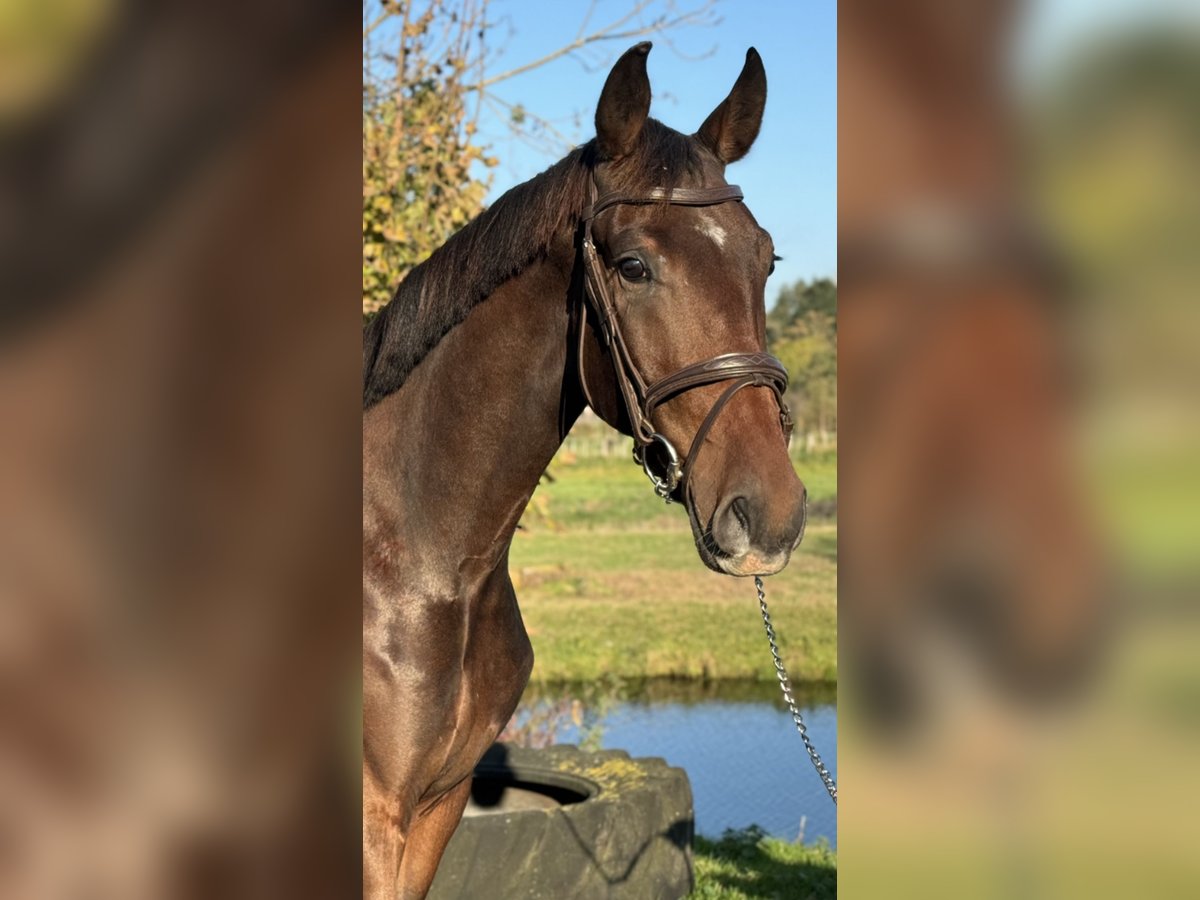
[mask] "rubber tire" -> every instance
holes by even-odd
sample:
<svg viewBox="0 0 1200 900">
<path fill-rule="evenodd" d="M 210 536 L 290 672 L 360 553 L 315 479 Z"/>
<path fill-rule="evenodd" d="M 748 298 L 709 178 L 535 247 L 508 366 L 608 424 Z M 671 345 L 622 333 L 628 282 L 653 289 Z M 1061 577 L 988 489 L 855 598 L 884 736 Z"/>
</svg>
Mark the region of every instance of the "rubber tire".
<svg viewBox="0 0 1200 900">
<path fill-rule="evenodd" d="M 476 769 L 477 776 L 547 786 L 552 793 L 584 795 L 581 801 L 544 809 L 526 809 L 465 817 L 449 842 L 428 900 L 679 900 L 693 888 L 692 859 L 694 816 L 690 786 L 685 772 L 658 758 L 632 759 L 622 750 L 586 752 L 567 744 L 537 750 L 498 743 L 490 749 Z"/>
</svg>

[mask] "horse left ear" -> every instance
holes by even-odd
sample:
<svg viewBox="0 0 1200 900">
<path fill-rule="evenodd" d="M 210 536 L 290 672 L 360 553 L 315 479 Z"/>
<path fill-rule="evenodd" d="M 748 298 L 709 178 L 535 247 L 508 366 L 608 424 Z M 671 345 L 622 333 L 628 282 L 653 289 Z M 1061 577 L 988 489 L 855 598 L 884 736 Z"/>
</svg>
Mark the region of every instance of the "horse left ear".
<svg viewBox="0 0 1200 900">
<path fill-rule="evenodd" d="M 724 163 L 734 162 L 745 156 L 759 133 L 767 92 L 766 76 L 761 57 L 752 46 L 747 52 L 744 67 L 728 96 L 708 117 L 695 135 Z"/>
</svg>

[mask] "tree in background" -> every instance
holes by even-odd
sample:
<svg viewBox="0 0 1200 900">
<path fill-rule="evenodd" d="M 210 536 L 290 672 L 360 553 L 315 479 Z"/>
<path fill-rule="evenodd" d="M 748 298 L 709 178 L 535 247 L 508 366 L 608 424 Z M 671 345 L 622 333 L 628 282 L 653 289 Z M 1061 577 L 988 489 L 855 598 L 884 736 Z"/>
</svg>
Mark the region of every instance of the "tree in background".
<svg viewBox="0 0 1200 900">
<path fill-rule="evenodd" d="M 767 317 L 767 335 L 769 348 L 789 368 L 790 380 L 787 398 L 799 436 L 803 436 L 807 447 L 811 449 L 831 447 L 835 444 L 837 423 L 837 379 L 836 356 L 837 330 L 837 285 L 832 280 L 823 278 L 808 282 L 801 280 L 781 288 L 776 301 Z"/>
<path fill-rule="evenodd" d="M 481 211 L 496 161 L 480 137 L 480 114 L 500 114 L 508 127 L 547 153 L 548 162 L 570 149 L 570 142 L 534 112 L 496 96 L 494 86 L 570 55 L 590 66 L 604 66 L 608 60 L 595 58 L 595 47 L 610 42 L 660 35 L 688 26 L 717 24 L 712 0 L 684 9 L 671 0 L 636 0 L 606 25 L 588 30 L 599 3 L 589 5 L 574 39 L 536 59 L 493 74 L 487 40 L 494 23 L 488 19 L 488 0 L 425 0 L 418 2 L 363 0 L 363 313 L 368 316 L 386 304 L 405 275 Z"/>
<path fill-rule="evenodd" d="M 468 110 L 468 88 L 482 81 L 486 2 L 450 2 L 433 0 L 418 14 L 411 3 L 364 4 L 363 87 L 363 314 L 373 313 L 386 304 L 403 276 L 481 210 L 490 177 L 479 173 L 496 164 L 473 140 L 479 116 L 478 101 Z"/>
</svg>

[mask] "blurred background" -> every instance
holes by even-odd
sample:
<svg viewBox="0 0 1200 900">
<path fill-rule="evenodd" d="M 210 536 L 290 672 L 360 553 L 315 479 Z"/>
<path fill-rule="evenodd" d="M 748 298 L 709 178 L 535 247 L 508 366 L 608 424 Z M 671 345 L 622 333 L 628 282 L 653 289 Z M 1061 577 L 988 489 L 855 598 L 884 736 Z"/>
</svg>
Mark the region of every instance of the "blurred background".
<svg viewBox="0 0 1200 900">
<path fill-rule="evenodd" d="M 1199 208 L 1197 105 L 1200 23 L 1193 3 L 874 2 L 839 3 L 839 313 L 841 744 L 840 891 L 851 897 L 1028 897 L 1193 896 L 1200 882 L 1186 811 L 1196 794 L 1197 612 L 1197 423 L 1195 415 Z"/>
</svg>

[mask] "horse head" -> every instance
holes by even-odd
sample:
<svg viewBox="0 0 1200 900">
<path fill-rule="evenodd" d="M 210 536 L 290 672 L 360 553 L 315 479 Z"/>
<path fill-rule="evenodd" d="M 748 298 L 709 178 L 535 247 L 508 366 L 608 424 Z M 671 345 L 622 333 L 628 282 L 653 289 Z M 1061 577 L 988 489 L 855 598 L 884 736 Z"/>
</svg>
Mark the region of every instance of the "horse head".
<svg viewBox="0 0 1200 900">
<path fill-rule="evenodd" d="M 586 211 L 582 252 L 588 293 L 580 323 L 579 368 L 583 388 L 598 416 L 635 439 L 646 468 L 663 496 L 685 503 L 701 560 L 715 571 L 736 575 L 774 574 L 782 569 L 804 533 L 806 492 L 786 452 L 790 420 L 781 400 L 787 372 L 766 352 L 764 290 L 775 259 L 772 238 L 754 219 L 736 187 L 725 182 L 725 167 L 747 154 L 759 131 L 766 97 L 766 77 L 760 57 L 752 48 L 733 88 L 693 135 L 681 134 L 648 117 L 651 95 L 646 66 L 649 42 L 626 51 L 607 78 L 596 112 L 596 137 L 591 148 L 593 205 Z"/>
</svg>

